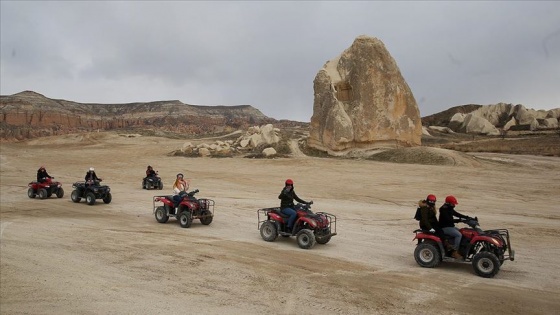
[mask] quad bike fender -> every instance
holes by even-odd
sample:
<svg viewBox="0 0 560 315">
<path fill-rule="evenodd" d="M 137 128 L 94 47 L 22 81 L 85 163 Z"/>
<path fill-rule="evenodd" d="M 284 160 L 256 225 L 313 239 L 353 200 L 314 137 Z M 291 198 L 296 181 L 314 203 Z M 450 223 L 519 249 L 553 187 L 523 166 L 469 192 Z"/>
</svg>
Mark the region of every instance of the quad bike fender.
<svg viewBox="0 0 560 315">
<path fill-rule="evenodd" d="M 490 237 L 491 236 L 478 235 L 480 236 L 476 236 L 471 239 L 470 244 L 471 246 L 479 242 L 485 242 L 495 246 L 499 248 L 503 247 L 504 245 L 502 241 L 496 238 Z"/>
<path fill-rule="evenodd" d="M 421 232 L 421 230 L 415 230 L 417 231 L 413 231 L 416 233 L 414 239 L 413 237 L 413 241 L 418 239 L 418 243 L 427 241 L 436 243 L 437 244 L 439 248 L 441 253 L 445 253 L 445 250 L 442 242 L 440 238 L 435 235 Z"/>
<path fill-rule="evenodd" d="M 284 221 L 283 217 L 278 214 L 273 212 L 269 212 L 268 214 L 269 220 L 275 221 L 278 225 L 278 222 L 280 222 L 284 223 Z"/>
<path fill-rule="evenodd" d="M 311 229 L 315 229 L 317 227 L 317 223 L 313 218 L 305 217 L 299 217 L 294 224 L 296 226 L 300 225 L 301 224 L 307 223 L 308 225 Z"/>
</svg>

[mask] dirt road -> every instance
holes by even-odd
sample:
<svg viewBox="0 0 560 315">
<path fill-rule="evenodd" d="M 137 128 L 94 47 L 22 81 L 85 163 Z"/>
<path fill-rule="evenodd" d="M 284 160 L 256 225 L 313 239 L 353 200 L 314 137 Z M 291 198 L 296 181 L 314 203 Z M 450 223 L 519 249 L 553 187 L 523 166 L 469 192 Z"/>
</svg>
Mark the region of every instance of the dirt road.
<svg viewBox="0 0 560 315">
<path fill-rule="evenodd" d="M 560 281 L 557 268 L 560 257 L 560 158 L 481 154 L 480 165 L 438 166 L 384 163 L 371 161 L 301 157 L 270 159 L 168 157 L 166 153 L 181 147 L 183 141 L 145 137 L 131 137 L 100 133 L 85 136 L 71 135 L 47 138 L 16 144 L 1 144 L 0 161 L 1 232 L 0 313 L 5 314 L 437 314 L 556 314 L 560 308 Z M 509 228 L 517 261 L 506 261 L 496 278 L 487 279 L 476 276 L 469 264 L 445 263 L 434 269 L 420 268 L 413 259 L 413 232 L 418 223 L 412 219 L 418 201 L 429 193 L 438 195 L 438 208 L 446 194 L 454 194 L 459 200 L 458 211 L 479 218 L 482 228 Z M 327 245 L 317 245 L 309 250 L 300 249 L 293 238 L 282 238 L 270 243 L 262 240 L 257 229 L 257 208 L 277 206 L 277 197 L 286 178 L 293 178 L 298 196 L 314 201 L 313 210 L 333 213 L 338 217 L 337 234 Z M 173 218 L 166 224 L 157 223 L 152 213 L 152 196 L 171 193 L 172 180 L 178 172 L 184 173 L 200 191 L 198 196 L 216 200 L 215 219 L 208 227 L 197 222 L 183 230 Z M 92 206 L 70 201 L 71 183 L 82 180 L 90 165 L 111 189 L 114 200 L 109 204 L 99 202 Z M 42 200 L 27 198 L 27 183 L 33 180 L 40 165 L 64 185 L 65 197 Z M 148 164 L 158 170 L 165 186 L 163 191 L 141 189 L 141 179 Z"/>
</svg>

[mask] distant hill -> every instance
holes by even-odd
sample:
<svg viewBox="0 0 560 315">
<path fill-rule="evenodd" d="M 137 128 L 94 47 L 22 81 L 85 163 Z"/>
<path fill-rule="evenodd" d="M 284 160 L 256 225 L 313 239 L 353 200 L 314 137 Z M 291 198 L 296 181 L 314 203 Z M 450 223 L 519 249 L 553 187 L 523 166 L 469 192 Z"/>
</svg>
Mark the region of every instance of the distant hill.
<svg viewBox="0 0 560 315">
<path fill-rule="evenodd" d="M 225 106 L 205 106 L 184 104 L 178 100 L 119 104 L 104 104 L 82 103 L 58 99 L 52 99 L 32 91 L 25 91 L 14 95 L 0 96 L 0 139 L 7 140 L 19 140 L 45 136 L 99 130 L 134 129 L 153 130 L 185 135 L 216 134 L 229 132 L 255 125 L 259 125 L 267 123 L 298 124 L 297 122 L 283 121 L 278 121 L 265 115 L 257 109 L 249 105 Z"/>
</svg>

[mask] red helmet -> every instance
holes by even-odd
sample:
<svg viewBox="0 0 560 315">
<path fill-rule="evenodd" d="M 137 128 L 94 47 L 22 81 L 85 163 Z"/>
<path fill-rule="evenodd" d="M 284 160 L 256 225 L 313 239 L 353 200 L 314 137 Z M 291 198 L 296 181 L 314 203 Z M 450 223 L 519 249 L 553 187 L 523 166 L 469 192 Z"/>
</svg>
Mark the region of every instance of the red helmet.
<svg viewBox="0 0 560 315">
<path fill-rule="evenodd" d="M 456 205 L 458 204 L 458 201 L 457 200 L 454 196 L 450 195 L 451 196 L 447 196 L 445 200 L 445 203 Z"/>
<path fill-rule="evenodd" d="M 293 180 L 292 179 L 288 179 L 285 181 L 285 185 L 293 185 Z"/>
<path fill-rule="evenodd" d="M 427 196 L 426 200 L 428 204 L 433 206 L 434 204 L 435 206 L 436 200 L 436 196 L 432 194 L 431 194 Z"/>
</svg>

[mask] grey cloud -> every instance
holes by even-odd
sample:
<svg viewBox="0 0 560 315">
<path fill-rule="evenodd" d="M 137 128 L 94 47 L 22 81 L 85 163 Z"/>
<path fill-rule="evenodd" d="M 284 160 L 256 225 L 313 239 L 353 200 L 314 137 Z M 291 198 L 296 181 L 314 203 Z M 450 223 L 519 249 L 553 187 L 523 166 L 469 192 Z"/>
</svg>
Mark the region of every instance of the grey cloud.
<svg viewBox="0 0 560 315">
<path fill-rule="evenodd" d="M 507 102 L 520 103 L 537 108 L 560 107 L 559 86 L 560 43 L 558 15 L 560 2 L 452 2 L 386 1 L 356 2 L 347 1 L 207 2 L 176 1 L 164 2 L 139 1 L 135 2 L 23 2 L 1 1 L 1 73 L 0 88 L 2 94 L 11 94 L 26 90 L 34 90 L 49 97 L 88 102 L 122 102 L 178 99 L 186 103 L 214 105 L 251 104 L 273 118 L 309 121 L 313 105 L 313 79 L 326 61 L 339 55 L 358 36 L 363 34 L 380 38 L 393 56 L 416 97 L 423 116 L 461 104 Z"/>
</svg>

